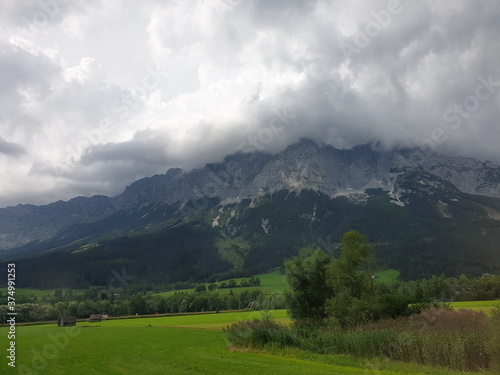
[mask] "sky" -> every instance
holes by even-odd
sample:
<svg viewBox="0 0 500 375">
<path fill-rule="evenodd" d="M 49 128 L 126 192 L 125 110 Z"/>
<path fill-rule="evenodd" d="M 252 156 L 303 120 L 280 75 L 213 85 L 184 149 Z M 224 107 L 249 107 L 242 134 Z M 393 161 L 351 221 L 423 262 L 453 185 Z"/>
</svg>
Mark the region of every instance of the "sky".
<svg viewBox="0 0 500 375">
<path fill-rule="evenodd" d="M 221 161 L 231 153 L 261 151 L 276 153 L 304 137 L 343 149 L 373 141 L 382 147 L 418 147 L 454 155 L 470 156 L 500 164 L 500 2 L 493 0 L 390 1 L 374 0 L 169 0 L 2 0 L 0 23 L 0 205 L 39 204 L 96 194 L 117 195 L 131 182 L 178 166 L 186 170 Z"/>
</svg>

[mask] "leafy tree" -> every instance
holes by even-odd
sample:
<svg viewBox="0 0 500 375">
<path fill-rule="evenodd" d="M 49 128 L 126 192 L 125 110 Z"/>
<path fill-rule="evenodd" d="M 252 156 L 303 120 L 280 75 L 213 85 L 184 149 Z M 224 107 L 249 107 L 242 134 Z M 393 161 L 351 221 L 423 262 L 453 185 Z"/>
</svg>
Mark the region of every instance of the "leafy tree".
<svg viewBox="0 0 500 375">
<path fill-rule="evenodd" d="M 213 291 L 217 289 L 218 289 L 219 286 L 217 284 L 213 283 L 209 285 L 208 288 L 209 291 Z"/>
<path fill-rule="evenodd" d="M 146 301 L 143 296 L 139 295 L 133 296 L 130 301 L 130 305 L 131 313 L 135 314 L 139 314 L 141 315 L 146 313 Z M 87 315 L 91 312 L 89 311 L 84 315 Z M 90 310 L 88 307 L 86 308 Z"/>
<path fill-rule="evenodd" d="M 401 295 L 383 291 L 373 278 L 372 266 L 374 262 L 373 250 L 366 237 L 356 231 L 349 231 L 343 237 L 341 243 L 341 256 L 337 259 L 329 257 L 324 251 L 319 250 L 311 251 L 307 257 L 296 257 L 285 263 L 288 281 L 291 287 L 291 291 L 285 294 L 287 305 L 293 320 L 304 322 L 318 322 L 327 321 L 334 326 L 347 327 L 387 317 L 394 317 L 409 314 L 408 305 L 408 298 Z"/>
<path fill-rule="evenodd" d="M 54 293 L 54 297 L 56 301 L 62 301 L 63 299 L 63 293 L 62 289 L 56 289 Z"/>
<path fill-rule="evenodd" d="M 233 279 L 232 279 L 228 281 L 228 287 L 231 288 L 235 288 L 237 285 L 236 281 Z"/>
<path fill-rule="evenodd" d="M 373 248 L 369 243 L 368 238 L 355 231 L 349 231 L 343 237 L 341 243 L 341 255 L 339 259 L 332 260 L 327 270 L 327 282 L 335 292 L 335 296 L 329 299 L 326 304 L 327 313 L 331 324 L 343 327 L 350 327 L 384 318 L 394 318 L 411 314 L 408 306 L 410 302 L 409 297 L 402 294 L 392 293 L 383 290 L 382 285 L 376 283 L 373 277 L 372 267 L 374 263 Z"/>
<path fill-rule="evenodd" d="M 184 298 L 179 306 L 178 312 L 183 313 L 183 312 L 187 312 L 189 304 L 187 300 L 185 299 Z"/>
<path fill-rule="evenodd" d="M 343 327 L 374 320 L 376 313 L 376 304 L 375 298 L 376 292 L 375 282 L 370 272 L 370 266 L 374 260 L 372 247 L 365 236 L 356 231 L 346 232 L 341 241 L 341 255 L 339 259 L 332 260 L 327 268 L 326 275 L 327 284 L 335 291 L 335 295 L 328 299 L 327 304 L 327 311 L 330 322 Z"/>
<path fill-rule="evenodd" d="M 323 250 L 315 250 L 310 252 L 308 256 L 304 257 L 295 257 L 285 263 L 288 283 L 291 287 L 291 291 L 286 292 L 285 296 L 290 314 L 293 319 L 300 320 L 322 321 L 326 317 L 325 304 L 326 300 L 334 296 L 334 291 L 332 287 L 325 282 L 326 275 L 326 271 L 332 259 Z"/>
<path fill-rule="evenodd" d="M 200 284 L 196 286 L 195 291 L 196 292 L 203 292 L 207 291 L 207 288 L 205 284 Z"/>
<path fill-rule="evenodd" d="M 248 284 L 252 286 L 259 286 L 260 284 L 260 278 L 255 276 L 253 276 L 248 280 Z"/>
</svg>

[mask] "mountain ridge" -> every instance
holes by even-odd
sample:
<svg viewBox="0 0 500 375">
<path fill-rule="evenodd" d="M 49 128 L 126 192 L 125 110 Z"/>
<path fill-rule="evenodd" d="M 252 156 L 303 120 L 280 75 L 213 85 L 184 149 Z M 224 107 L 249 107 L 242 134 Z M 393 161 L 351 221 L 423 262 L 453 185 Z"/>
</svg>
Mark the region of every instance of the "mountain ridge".
<svg viewBox="0 0 500 375">
<path fill-rule="evenodd" d="M 0 265 L 15 260 L 24 286 L 44 288 L 63 287 L 86 288 L 92 285 L 104 285 L 111 272 L 124 268 L 140 282 L 159 284 L 181 281 L 199 282 L 259 273 L 281 265 L 285 260 L 311 248 L 321 248 L 331 255 L 338 255 L 338 243 L 346 231 L 357 230 L 370 238 L 380 266 L 399 270 L 402 278 L 408 280 L 443 274 L 456 277 L 462 274 L 473 277 L 487 273 L 500 274 L 500 222 L 499 167 L 469 158 L 456 158 L 414 149 L 383 150 L 371 145 L 361 145 L 348 150 L 341 150 L 304 140 L 275 155 L 261 153 L 229 155 L 224 161 L 186 172 L 178 169 L 136 181 L 116 197 L 96 196 L 89 198 L 80 197 L 44 206 L 22 206 L 0 209 L 0 241 L 6 250 L 0 252 Z"/>
<path fill-rule="evenodd" d="M 131 184 L 120 194 L 114 197 L 98 195 L 91 197 L 76 197 L 66 202 L 60 201 L 43 206 L 21 205 L 0 209 L 0 249 L 11 249 L 36 241 L 44 241 L 73 226 L 95 223 L 123 212 L 131 214 L 148 208 L 168 205 L 177 210 L 184 219 L 201 208 L 207 208 L 210 200 L 218 201 L 222 206 L 248 200 L 256 200 L 282 190 L 299 193 L 303 190 L 314 190 L 332 198 L 360 194 L 369 189 L 382 189 L 391 197 L 394 204 L 404 205 L 404 181 L 409 172 L 424 171 L 451 184 L 463 193 L 500 198 L 500 168 L 489 162 L 482 162 L 471 158 L 446 156 L 417 149 L 398 148 L 390 150 L 378 149 L 372 145 L 361 145 L 348 149 L 337 149 L 331 146 L 318 144 L 308 139 L 304 139 L 275 155 L 260 153 L 247 154 L 239 153 L 228 156 L 220 163 L 210 163 L 201 168 L 186 172 L 178 168 L 169 169 L 166 173 L 141 179 Z"/>
</svg>

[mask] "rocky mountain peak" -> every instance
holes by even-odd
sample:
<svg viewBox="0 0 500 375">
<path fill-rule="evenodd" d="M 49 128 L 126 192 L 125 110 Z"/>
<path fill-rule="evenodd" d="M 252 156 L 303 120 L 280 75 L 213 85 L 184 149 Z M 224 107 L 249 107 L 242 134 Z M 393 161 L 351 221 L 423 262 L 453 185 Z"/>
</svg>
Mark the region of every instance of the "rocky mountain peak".
<svg viewBox="0 0 500 375">
<path fill-rule="evenodd" d="M 453 186 L 460 192 L 500 198 L 500 168 L 489 162 L 482 162 L 471 158 L 447 156 L 418 149 L 402 149 L 384 150 L 368 145 L 362 145 L 349 149 L 339 149 L 326 145 L 320 145 L 309 139 L 304 139 L 275 155 L 258 152 L 250 154 L 239 153 L 226 157 L 223 162 L 208 164 L 203 168 L 186 172 L 178 168 L 169 169 L 166 173 L 139 180 L 127 187 L 123 193 L 113 198 L 99 196 L 88 198 L 79 197 L 66 202 L 58 202 L 44 206 L 27 205 L 0 209 L 0 248 L 11 248 L 28 242 L 54 236 L 68 226 L 94 222 L 121 212 L 131 213 L 152 207 L 171 206 L 178 210 L 204 205 L 211 199 L 223 204 L 236 203 L 246 199 L 250 200 L 284 190 L 295 192 L 312 190 L 330 197 L 363 193 L 366 189 L 377 188 L 384 190 L 392 197 L 395 204 L 404 204 L 401 198 L 407 188 L 404 183 L 418 175 L 412 172 L 420 172 L 420 179 L 437 179 Z"/>
</svg>

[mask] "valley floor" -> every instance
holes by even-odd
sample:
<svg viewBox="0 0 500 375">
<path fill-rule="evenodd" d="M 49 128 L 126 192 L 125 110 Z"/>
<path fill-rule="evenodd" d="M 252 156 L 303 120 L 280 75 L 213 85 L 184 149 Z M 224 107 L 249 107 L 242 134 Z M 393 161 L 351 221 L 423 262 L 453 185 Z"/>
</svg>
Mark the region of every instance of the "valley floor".
<svg viewBox="0 0 500 375">
<path fill-rule="evenodd" d="M 414 374 L 445 375 L 458 374 L 451 371 L 378 360 L 358 359 L 347 356 L 331 356 L 319 355 L 297 350 L 272 350 L 264 352 L 236 351 L 228 350 L 228 343 L 221 331 L 222 327 L 232 322 L 261 317 L 259 312 L 238 312 L 206 315 L 110 320 L 97 323 L 79 323 L 75 328 L 60 328 L 53 325 L 17 327 L 16 338 L 16 369 L 9 368 L 5 355 L 0 362 L 1 374 L 49 374 L 53 375 L 82 374 L 88 375 L 97 374 L 115 375 L 140 374 L 150 375 L 161 374 L 189 375 L 200 374 L 228 375 L 305 374 L 342 374 L 385 375 Z M 3 353 L 7 348 L 7 327 L 0 327 L 0 343 Z M 274 317 L 281 321 L 287 321 L 286 310 L 273 311 Z"/>
</svg>

